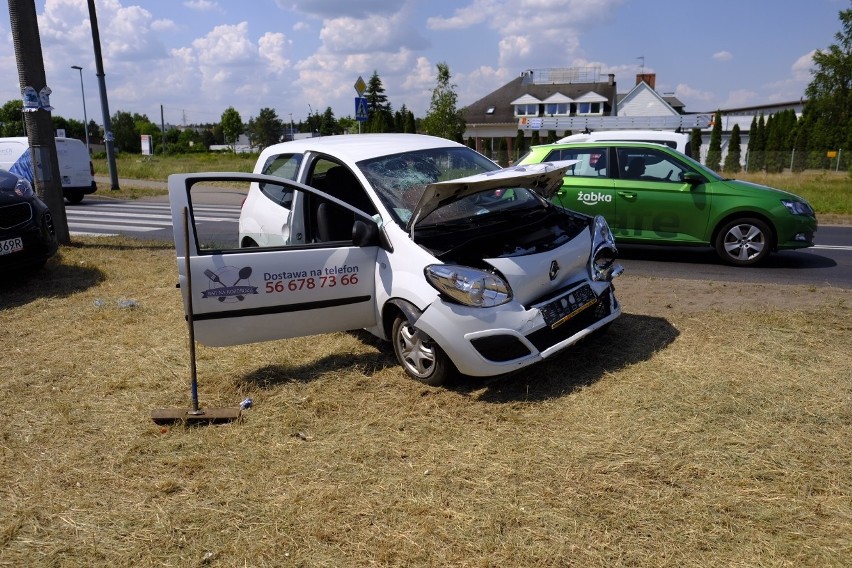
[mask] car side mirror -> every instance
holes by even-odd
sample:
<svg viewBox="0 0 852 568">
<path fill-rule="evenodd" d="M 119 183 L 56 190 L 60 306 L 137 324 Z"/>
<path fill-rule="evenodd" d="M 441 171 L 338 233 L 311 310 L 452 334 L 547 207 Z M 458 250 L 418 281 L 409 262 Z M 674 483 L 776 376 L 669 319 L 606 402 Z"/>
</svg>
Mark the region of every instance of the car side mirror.
<svg viewBox="0 0 852 568">
<path fill-rule="evenodd" d="M 356 219 L 352 227 L 352 243 L 357 247 L 371 247 L 380 246 L 390 251 L 394 250 L 384 237 L 384 233 L 380 230 L 378 224 L 361 219 Z"/>
<path fill-rule="evenodd" d="M 686 172 L 683 177 L 683 181 L 691 185 L 698 185 L 702 184 L 706 181 L 700 174 L 693 172 Z"/>
</svg>

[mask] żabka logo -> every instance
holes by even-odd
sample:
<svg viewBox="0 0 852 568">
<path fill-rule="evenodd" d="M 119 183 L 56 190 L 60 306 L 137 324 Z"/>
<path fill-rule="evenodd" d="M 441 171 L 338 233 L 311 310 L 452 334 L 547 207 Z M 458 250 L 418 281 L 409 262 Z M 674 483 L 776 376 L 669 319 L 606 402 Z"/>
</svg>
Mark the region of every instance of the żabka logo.
<svg viewBox="0 0 852 568">
<path fill-rule="evenodd" d="M 585 204 L 590 206 L 602 202 L 608 203 L 612 201 L 612 195 L 606 194 L 599 192 L 580 192 L 578 195 L 578 200 Z"/>
</svg>

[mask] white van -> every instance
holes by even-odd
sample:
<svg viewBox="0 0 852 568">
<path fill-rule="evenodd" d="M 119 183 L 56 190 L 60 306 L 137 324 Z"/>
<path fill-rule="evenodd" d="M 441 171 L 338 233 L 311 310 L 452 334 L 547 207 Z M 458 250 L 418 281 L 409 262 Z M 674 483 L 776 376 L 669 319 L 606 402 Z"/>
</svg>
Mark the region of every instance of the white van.
<svg viewBox="0 0 852 568">
<path fill-rule="evenodd" d="M 662 144 L 677 150 L 682 153 L 691 156 L 690 134 L 668 131 L 646 130 L 610 130 L 608 131 L 594 131 L 589 133 L 573 134 L 556 141 L 559 143 L 582 142 L 611 141 L 625 141 L 644 142 Z"/>
<path fill-rule="evenodd" d="M 80 202 L 86 194 L 94 193 L 97 188 L 94 178 L 93 166 L 85 145 L 82 141 L 72 138 L 57 137 L 55 141 L 60 174 L 64 197 L 70 203 L 75 204 Z M 7 170 L 34 183 L 33 167 L 29 150 L 29 142 L 27 137 L 8 137 L 0 139 L 0 168 Z"/>
</svg>

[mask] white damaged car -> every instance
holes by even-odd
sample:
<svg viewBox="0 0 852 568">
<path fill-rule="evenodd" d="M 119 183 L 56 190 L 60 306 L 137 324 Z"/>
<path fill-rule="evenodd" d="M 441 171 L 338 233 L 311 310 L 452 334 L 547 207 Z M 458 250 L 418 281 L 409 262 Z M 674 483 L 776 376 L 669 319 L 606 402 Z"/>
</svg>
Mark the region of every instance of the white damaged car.
<svg viewBox="0 0 852 568">
<path fill-rule="evenodd" d="M 548 198 L 561 187 L 564 171 L 573 162 L 547 163 L 503 169 L 470 148 L 441 138 L 401 134 L 366 134 L 315 138 L 282 143 L 263 150 L 253 174 L 225 173 L 176 174 L 168 177 L 182 295 L 197 341 L 208 345 L 222 346 L 364 328 L 392 344 L 399 363 L 412 378 L 437 386 L 453 375 L 492 376 L 512 372 L 552 356 L 611 323 L 622 313 L 611 282 L 621 272 L 614 240 L 604 219 L 572 212 L 551 203 Z M 239 221 L 239 235 L 204 236 L 204 201 L 216 186 L 232 192 L 235 183 L 248 188 Z"/>
</svg>

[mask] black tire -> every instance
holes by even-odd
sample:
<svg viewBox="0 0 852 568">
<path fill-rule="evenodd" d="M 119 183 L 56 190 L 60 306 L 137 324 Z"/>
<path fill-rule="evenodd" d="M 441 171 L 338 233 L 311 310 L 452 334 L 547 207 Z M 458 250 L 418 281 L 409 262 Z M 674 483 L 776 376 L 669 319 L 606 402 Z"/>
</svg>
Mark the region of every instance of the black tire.
<svg viewBox="0 0 852 568">
<path fill-rule="evenodd" d="M 424 333 L 415 329 L 401 313 L 394 321 L 391 338 L 397 360 L 409 376 L 425 384 L 432 386 L 439 386 L 444 384 L 456 374 L 455 367 L 440 347 L 429 337 Z"/>
<path fill-rule="evenodd" d="M 65 198 L 69 204 L 78 204 L 84 199 L 84 194 L 80 192 L 65 193 Z"/>
<path fill-rule="evenodd" d="M 725 223 L 717 233 L 715 244 L 716 252 L 723 261 L 734 266 L 750 266 L 758 264 L 766 258 L 773 246 L 774 238 L 771 228 L 763 221 L 755 218 L 739 218 Z"/>
</svg>

